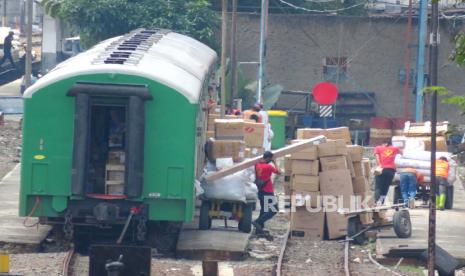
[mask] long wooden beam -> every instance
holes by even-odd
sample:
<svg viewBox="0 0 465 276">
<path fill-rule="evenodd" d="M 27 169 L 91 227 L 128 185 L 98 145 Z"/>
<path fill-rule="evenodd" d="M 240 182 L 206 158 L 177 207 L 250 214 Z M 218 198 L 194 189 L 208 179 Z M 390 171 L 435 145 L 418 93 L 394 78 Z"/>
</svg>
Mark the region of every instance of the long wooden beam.
<svg viewBox="0 0 465 276">
<path fill-rule="evenodd" d="M 312 145 L 317 145 L 326 142 L 326 137 L 322 135 L 310 139 L 304 140 L 301 142 L 297 143 L 272 151 L 275 158 L 283 157 L 283 156 L 297 152 L 298 152 Z M 212 173 L 205 177 L 206 182 L 210 182 L 216 180 L 229 175 L 245 169 L 254 165 L 259 162 L 262 158 L 262 156 L 258 156 L 251 159 L 246 160 L 233 166 L 214 173 Z"/>
</svg>

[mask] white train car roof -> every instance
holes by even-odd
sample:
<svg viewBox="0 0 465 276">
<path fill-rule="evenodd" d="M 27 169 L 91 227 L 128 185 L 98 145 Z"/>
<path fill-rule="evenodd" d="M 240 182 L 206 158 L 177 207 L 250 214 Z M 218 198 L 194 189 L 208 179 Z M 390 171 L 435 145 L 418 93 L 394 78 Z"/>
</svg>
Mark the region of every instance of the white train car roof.
<svg viewBox="0 0 465 276">
<path fill-rule="evenodd" d="M 215 51 L 193 38 L 166 30 L 150 30 L 138 29 L 126 35 L 105 40 L 86 51 L 59 64 L 24 92 L 24 98 L 31 98 L 35 92 L 55 82 L 77 76 L 103 73 L 110 74 L 122 74 L 146 77 L 169 87 L 177 91 L 187 98 L 190 103 L 197 103 L 206 78 L 217 58 Z"/>
</svg>

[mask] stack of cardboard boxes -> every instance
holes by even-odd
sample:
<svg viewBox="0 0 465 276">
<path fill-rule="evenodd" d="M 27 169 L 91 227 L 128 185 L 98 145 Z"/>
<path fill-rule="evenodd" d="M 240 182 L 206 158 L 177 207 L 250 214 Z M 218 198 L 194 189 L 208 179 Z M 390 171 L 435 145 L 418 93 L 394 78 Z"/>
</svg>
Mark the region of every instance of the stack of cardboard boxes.
<svg viewBox="0 0 465 276">
<path fill-rule="evenodd" d="M 334 140 L 328 139 L 326 143 L 310 147 L 302 151 L 285 157 L 285 185 L 286 194 L 294 196 L 295 212 L 291 212 L 291 237 L 296 238 L 319 240 L 324 238 L 324 229 L 326 228 L 327 238 L 336 239 L 347 235 L 347 217 L 336 212 L 338 208 L 350 208 L 356 199 L 352 196 L 356 195 L 359 202 L 371 194 L 367 177 L 371 169 L 365 165 L 369 162 L 363 159 L 363 146 L 349 145 L 350 137 L 348 128 L 324 129 L 299 129 L 296 136 L 301 139 L 308 139 L 320 135 L 331 136 Z M 299 207 L 303 198 L 310 199 L 311 212 L 305 207 Z M 371 223 L 371 217 L 362 214 L 359 219 L 366 224 Z"/>
<path fill-rule="evenodd" d="M 233 115 L 226 115 L 225 119 L 221 119 L 218 113 L 209 114 L 207 129 L 207 154 L 210 161 L 214 162 L 218 158 L 232 157 L 234 162 L 240 162 L 247 158 L 263 154 L 264 127 L 264 124 L 247 121 Z"/>
</svg>

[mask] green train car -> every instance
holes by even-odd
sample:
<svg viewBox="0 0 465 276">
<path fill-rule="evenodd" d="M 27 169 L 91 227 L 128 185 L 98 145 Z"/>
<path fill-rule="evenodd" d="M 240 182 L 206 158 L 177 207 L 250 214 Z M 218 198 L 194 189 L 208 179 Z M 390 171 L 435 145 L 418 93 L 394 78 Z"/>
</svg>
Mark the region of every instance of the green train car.
<svg viewBox="0 0 465 276">
<path fill-rule="evenodd" d="M 39 217 L 42 224 L 64 224 L 68 229 L 76 225 L 104 225 L 123 224 L 133 210 L 142 224 L 148 221 L 190 221 L 193 217 L 195 197 L 194 182 L 203 169 L 208 85 L 218 56 L 211 48 L 187 36 L 161 29 L 148 30 L 138 29 L 126 35 L 109 39 L 78 55 L 60 64 L 29 88 L 24 95 L 23 146 L 21 169 L 20 216 Z"/>
</svg>

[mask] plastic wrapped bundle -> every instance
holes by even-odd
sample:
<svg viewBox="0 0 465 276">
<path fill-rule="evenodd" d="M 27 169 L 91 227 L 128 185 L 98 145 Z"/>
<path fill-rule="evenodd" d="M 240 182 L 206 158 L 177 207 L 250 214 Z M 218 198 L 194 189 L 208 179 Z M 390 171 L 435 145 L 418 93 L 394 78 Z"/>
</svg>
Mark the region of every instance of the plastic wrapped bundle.
<svg viewBox="0 0 465 276">
<path fill-rule="evenodd" d="M 209 199 L 228 200 L 235 201 L 239 201 L 246 202 L 247 199 L 254 199 L 252 193 L 256 194 L 256 191 L 250 183 L 251 183 L 255 186 L 253 183 L 254 177 L 250 169 L 246 169 L 214 181 L 210 183 L 202 183 L 202 187 L 204 191 L 204 196 Z M 210 173 L 212 172 L 208 172 L 207 175 Z"/>
</svg>

